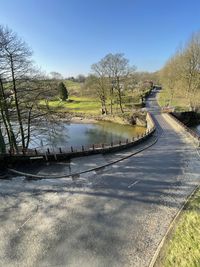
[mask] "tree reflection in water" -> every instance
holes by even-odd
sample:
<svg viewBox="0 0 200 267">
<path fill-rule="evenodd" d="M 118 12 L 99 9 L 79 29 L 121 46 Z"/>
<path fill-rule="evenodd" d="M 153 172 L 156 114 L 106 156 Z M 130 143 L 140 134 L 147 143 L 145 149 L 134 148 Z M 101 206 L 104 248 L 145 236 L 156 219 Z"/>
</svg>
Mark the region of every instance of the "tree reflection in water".
<svg viewBox="0 0 200 267">
<path fill-rule="evenodd" d="M 88 146 L 94 144 L 109 144 L 112 142 L 117 142 L 120 140 L 133 139 L 131 138 L 143 134 L 147 128 L 137 126 L 121 125 L 116 123 L 108 122 L 101 122 L 92 124 L 90 123 L 85 124 L 77 123 L 62 123 L 58 122 L 60 123 L 46 125 L 42 125 L 39 129 L 35 126 L 33 138 L 32 138 L 30 148 L 42 147 L 45 149 L 48 147 L 53 148 L 57 148 L 59 147 L 64 148 L 73 146 L 74 147 L 79 147 L 82 145 Z"/>
</svg>

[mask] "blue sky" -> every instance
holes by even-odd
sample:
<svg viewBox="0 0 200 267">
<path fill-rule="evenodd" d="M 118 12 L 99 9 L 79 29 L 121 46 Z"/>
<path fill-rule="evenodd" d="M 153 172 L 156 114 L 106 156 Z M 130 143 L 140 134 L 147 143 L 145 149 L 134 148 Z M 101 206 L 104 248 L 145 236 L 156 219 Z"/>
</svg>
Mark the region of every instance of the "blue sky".
<svg viewBox="0 0 200 267">
<path fill-rule="evenodd" d="M 122 52 L 130 60 L 130 64 L 135 65 L 138 70 L 153 71 L 160 69 L 168 58 L 175 52 L 175 50 L 185 43 L 192 33 L 200 30 L 200 0 L 85 0 L 0 0 L 0 24 L 7 25 L 21 36 L 34 51 L 33 57 L 36 63 L 44 70 L 48 72 L 53 71 L 57 71 L 66 76 L 89 73 L 91 64 L 95 63 L 108 53 Z"/>
</svg>

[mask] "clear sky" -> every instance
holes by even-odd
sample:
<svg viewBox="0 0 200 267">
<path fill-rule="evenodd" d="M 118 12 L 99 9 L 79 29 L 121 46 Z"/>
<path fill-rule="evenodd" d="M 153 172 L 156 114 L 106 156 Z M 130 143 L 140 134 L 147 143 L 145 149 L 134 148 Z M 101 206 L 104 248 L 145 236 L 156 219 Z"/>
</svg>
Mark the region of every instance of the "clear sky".
<svg viewBox="0 0 200 267">
<path fill-rule="evenodd" d="M 130 64 L 135 65 L 138 70 L 153 71 L 160 69 L 163 65 L 169 56 L 173 54 L 177 48 L 184 44 L 193 32 L 200 30 L 200 0 L 0 0 L 0 24 L 7 25 L 15 31 L 21 37 L 27 42 L 34 52 L 34 60 L 44 70 L 48 72 L 53 71 L 57 71 L 61 73 L 65 76 L 76 75 L 80 73 L 87 74 L 90 70 L 91 64 L 95 63 L 108 53 L 122 52 L 130 60 Z"/>
</svg>

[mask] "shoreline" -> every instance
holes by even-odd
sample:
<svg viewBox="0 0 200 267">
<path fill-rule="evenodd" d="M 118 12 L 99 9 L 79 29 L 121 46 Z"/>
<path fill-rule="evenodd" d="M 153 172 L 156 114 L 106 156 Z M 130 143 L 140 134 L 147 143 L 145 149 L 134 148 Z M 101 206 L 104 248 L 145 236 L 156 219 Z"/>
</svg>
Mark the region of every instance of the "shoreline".
<svg viewBox="0 0 200 267">
<path fill-rule="evenodd" d="M 74 114 L 67 114 L 67 116 L 55 116 L 54 119 L 61 122 L 68 123 L 78 123 L 82 124 L 93 123 L 106 122 L 110 122 L 118 124 L 123 125 L 135 126 L 146 127 L 146 125 L 142 125 L 142 123 L 138 123 L 132 124 L 130 119 L 130 122 L 127 118 L 120 116 L 115 115 L 111 115 L 103 116 L 105 115 L 99 116 L 85 116 L 82 114 L 81 113 L 78 117 Z M 143 120 L 143 124 L 145 124 L 144 122 Z M 139 121 L 141 121 L 140 119 Z"/>
<path fill-rule="evenodd" d="M 69 120 L 67 121 L 70 123 L 84 123 L 82 124 L 86 123 L 84 124 L 91 123 L 97 123 L 100 121 L 98 120 L 93 118 L 89 118 L 77 117 L 73 117 Z"/>
<path fill-rule="evenodd" d="M 78 123 L 83 124 L 92 123 L 107 122 L 116 123 L 116 124 L 132 126 L 140 126 L 136 124 L 134 125 L 132 124 L 127 121 L 126 121 L 119 117 L 102 117 L 94 118 L 80 117 L 80 116 L 78 117 L 74 116 L 76 117 L 66 118 L 60 118 L 61 123 L 62 122 L 71 123 Z"/>
</svg>

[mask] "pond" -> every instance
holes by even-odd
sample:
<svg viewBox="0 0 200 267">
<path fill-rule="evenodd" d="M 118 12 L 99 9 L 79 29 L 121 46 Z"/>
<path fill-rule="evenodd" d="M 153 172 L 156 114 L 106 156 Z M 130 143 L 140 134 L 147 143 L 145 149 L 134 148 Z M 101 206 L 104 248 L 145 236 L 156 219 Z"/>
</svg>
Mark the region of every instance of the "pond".
<svg viewBox="0 0 200 267">
<path fill-rule="evenodd" d="M 105 122 L 91 123 L 83 123 L 85 124 L 77 123 L 60 123 L 53 126 L 51 124 L 47 126 L 34 129 L 34 136 L 32 139 L 29 148 L 39 148 L 43 147 L 45 150 L 47 147 L 52 148 L 68 148 L 68 149 L 72 146 L 77 148 L 83 146 L 90 146 L 93 144 L 109 144 L 112 142 L 125 141 L 128 137 L 129 141 L 132 137 L 135 137 L 142 134 L 146 131 L 146 127 L 123 125 L 115 123 L 104 121 Z"/>
</svg>

